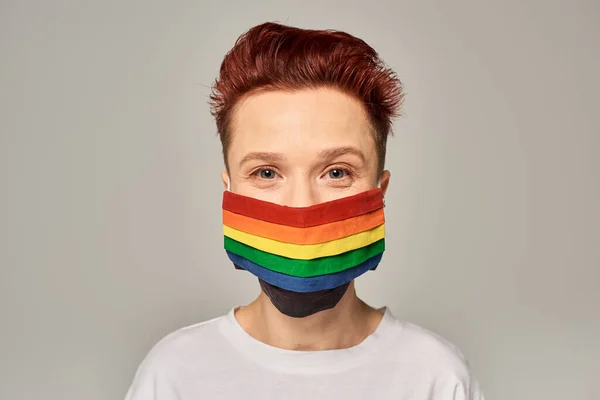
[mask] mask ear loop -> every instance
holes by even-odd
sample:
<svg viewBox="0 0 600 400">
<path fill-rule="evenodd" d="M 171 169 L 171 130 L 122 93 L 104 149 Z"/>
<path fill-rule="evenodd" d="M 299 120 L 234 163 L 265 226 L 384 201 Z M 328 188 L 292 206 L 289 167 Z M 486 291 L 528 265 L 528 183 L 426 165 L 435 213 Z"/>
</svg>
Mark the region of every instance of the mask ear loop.
<svg viewBox="0 0 600 400">
<path fill-rule="evenodd" d="M 380 188 L 381 188 L 381 178 L 378 178 L 378 180 L 377 187 Z M 385 197 L 382 198 L 383 203 L 383 207 L 385 207 Z"/>
<path fill-rule="evenodd" d="M 227 188 L 226 190 L 230 192 L 231 190 L 231 186 L 230 188 L 231 184 L 230 186 L 231 182 L 229 177 L 228 175 L 227 182 Z"/>
</svg>

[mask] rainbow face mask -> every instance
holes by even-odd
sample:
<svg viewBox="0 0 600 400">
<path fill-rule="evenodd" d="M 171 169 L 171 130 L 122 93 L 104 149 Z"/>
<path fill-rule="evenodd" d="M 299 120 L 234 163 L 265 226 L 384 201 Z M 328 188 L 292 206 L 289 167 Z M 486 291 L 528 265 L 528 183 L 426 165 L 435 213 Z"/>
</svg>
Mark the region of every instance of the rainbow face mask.
<svg viewBox="0 0 600 400">
<path fill-rule="evenodd" d="M 244 269 L 271 285 L 293 292 L 308 293 L 332 289 L 346 284 L 364 273 L 377 267 L 385 250 L 384 206 L 382 190 L 378 188 L 336 200 L 302 208 L 284 206 L 236 194 L 229 191 L 224 192 L 222 209 L 223 215 L 224 245 L 228 256 L 237 269 Z"/>
</svg>

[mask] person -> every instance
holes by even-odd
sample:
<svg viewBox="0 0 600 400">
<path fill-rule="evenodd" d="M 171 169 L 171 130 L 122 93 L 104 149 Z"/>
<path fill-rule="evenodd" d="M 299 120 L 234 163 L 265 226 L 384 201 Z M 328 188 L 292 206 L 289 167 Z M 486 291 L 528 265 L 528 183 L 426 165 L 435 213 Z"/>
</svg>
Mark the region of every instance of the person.
<svg viewBox="0 0 600 400">
<path fill-rule="evenodd" d="M 235 268 L 257 276 L 261 290 L 257 298 L 248 305 L 232 308 L 227 315 L 177 330 L 154 346 L 139 367 L 125 400 L 245 399 L 391 399 L 482 400 L 484 396 L 459 349 L 441 337 L 421 327 L 397 319 L 389 308 L 374 309 L 356 295 L 354 279 L 378 268 L 385 246 L 384 196 L 390 182 L 390 172 L 385 169 L 386 142 L 394 119 L 399 116 L 404 96 L 402 83 L 366 42 L 347 33 L 330 30 L 309 30 L 270 22 L 255 26 L 240 36 L 223 60 L 210 100 L 224 156 L 223 230 L 225 252 Z"/>
</svg>

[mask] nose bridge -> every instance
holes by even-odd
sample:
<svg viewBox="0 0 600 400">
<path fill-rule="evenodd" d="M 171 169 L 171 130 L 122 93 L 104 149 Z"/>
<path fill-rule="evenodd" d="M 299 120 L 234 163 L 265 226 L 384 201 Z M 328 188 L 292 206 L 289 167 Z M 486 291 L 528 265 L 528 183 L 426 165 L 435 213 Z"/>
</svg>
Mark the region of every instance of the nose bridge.
<svg viewBox="0 0 600 400">
<path fill-rule="evenodd" d="M 307 207 L 318 203 L 318 201 L 316 188 L 314 188 L 309 178 L 304 176 L 296 176 L 287 183 L 285 199 L 285 205 L 292 207 Z"/>
</svg>

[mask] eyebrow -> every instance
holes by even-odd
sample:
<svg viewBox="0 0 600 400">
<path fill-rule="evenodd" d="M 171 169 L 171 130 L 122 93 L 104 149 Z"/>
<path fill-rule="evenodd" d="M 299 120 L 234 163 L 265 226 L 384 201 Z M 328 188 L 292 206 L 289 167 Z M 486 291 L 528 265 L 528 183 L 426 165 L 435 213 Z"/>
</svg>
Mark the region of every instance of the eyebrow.
<svg viewBox="0 0 600 400">
<path fill-rule="evenodd" d="M 354 147 L 348 146 L 343 147 L 333 148 L 323 150 L 318 153 L 318 155 L 321 159 L 328 160 L 332 160 L 341 156 L 349 154 L 358 157 L 364 163 L 366 163 L 366 158 L 360 150 Z M 250 152 L 240 162 L 240 167 L 247 162 L 256 160 L 271 163 L 275 163 L 283 161 L 286 159 L 282 154 L 271 152 Z"/>
<path fill-rule="evenodd" d="M 350 154 L 356 156 L 361 159 L 362 163 L 366 163 L 366 158 L 362 152 L 358 149 L 350 146 L 342 147 L 327 149 L 323 150 L 319 152 L 319 157 L 323 159 L 331 160 L 344 155 Z"/>
<path fill-rule="evenodd" d="M 263 161 L 270 163 L 276 163 L 285 160 L 285 158 L 282 154 L 278 153 L 268 152 L 253 152 L 248 154 L 242 159 L 240 163 L 240 167 L 247 162 L 256 160 Z"/>
</svg>

